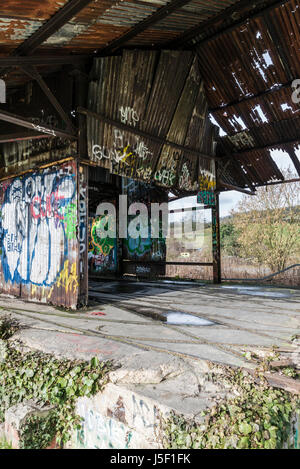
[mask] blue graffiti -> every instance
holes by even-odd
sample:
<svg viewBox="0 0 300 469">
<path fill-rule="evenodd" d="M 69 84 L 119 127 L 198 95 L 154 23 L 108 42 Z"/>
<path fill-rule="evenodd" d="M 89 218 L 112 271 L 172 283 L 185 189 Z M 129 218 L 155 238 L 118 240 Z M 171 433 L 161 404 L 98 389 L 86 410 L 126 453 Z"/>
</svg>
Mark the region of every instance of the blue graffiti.
<svg viewBox="0 0 300 469">
<path fill-rule="evenodd" d="M 0 242 L 2 267 L 5 280 L 14 283 L 30 283 L 37 286 L 52 286 L 63 266 L 63 262 L 68 253 L 68 241 L 65 233 L 64 214 L 66 208 L 72 201 L 76 193 L 75 175 L 55 170 L 45 170 L 41 172 L 35 173 L 22 178 L 14 178 L 5 191 L 3 203 L 1 210 L 0 233 Z"/>
</svg>

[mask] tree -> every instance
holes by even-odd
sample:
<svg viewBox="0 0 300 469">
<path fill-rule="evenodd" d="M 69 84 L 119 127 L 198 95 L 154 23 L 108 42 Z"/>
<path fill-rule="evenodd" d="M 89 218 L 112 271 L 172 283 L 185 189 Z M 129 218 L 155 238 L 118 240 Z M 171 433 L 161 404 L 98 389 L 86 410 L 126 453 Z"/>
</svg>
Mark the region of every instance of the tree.
<svg viewBox="0 0 300 469">
<path fill-rule="evenodd" d="M 225 253 L 229 255 L 230 256 L 238 256 L 240 247 L 238 240 L 239 234 L 237 229 L 232 221 L 226 223 L 222 223 L 220 226 L 220 235 L 221 249 L 225 251 Z"/>
<path fill-rule="evenodd" d="M 245 196 L 239 204 L 237 210 L 232 212 L 234 224 L 239 234 L 238 238 L 238 242 L 240 246 L 240 255 L 247 258 L 251 258 L 261 264 L 268 265 L 273 272 L 279 271 L 284 269 L 289 261 L 296 262 L 296 258 L 300 253 L 300 183 L 291 183 L 289 184 L 281 184 L 257 189 L 257 196 Z M 290 173 L 288 171 L 285 176 L 290 177 Z"/>
</svg>

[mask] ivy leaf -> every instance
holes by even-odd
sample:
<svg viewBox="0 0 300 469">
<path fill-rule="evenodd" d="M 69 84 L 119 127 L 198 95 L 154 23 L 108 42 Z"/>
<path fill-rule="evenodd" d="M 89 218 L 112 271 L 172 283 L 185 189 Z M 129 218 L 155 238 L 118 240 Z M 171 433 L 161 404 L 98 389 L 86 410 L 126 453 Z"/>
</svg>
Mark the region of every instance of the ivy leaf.
<svg viewBox="0 0 300 469">
<path fill-rule="evenodd" d="M 252 426 L 246 422 L 244 422 L 239 425 L 239 429 L 240 433 L 242 433 L 244 435 L 249 435 L 252 431 Z"/>
</svg>

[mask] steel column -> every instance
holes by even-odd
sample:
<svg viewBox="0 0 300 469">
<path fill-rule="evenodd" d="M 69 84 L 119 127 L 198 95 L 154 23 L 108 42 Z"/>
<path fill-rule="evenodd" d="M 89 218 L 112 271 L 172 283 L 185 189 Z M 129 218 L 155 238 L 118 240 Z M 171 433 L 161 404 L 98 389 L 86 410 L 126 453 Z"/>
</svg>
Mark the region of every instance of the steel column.
<svg viewBox="0 0 300 469">
<path fill-rule="evenodd" d="M 216 285 L 221 283 L 221 261 L 220 238 L 220 222 L 219 199 L 219 194 L 215 193 L 216 203 L 214 207 L 212 207 L 212 243 L 213 265 L 213 281 Z"/>
</svg>

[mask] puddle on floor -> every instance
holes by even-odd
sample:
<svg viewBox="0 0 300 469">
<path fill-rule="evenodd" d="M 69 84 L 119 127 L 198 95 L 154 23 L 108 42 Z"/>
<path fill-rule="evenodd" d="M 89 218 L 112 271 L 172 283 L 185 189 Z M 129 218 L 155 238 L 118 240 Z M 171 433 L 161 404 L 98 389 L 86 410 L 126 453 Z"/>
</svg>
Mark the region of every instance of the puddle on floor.
<svg viewBox="0 0 300 469">
<path fill-rule="evenodd" d="M 215 325 L 216 323 L 206 319 L 188 313 L 184 313 L 179 311 L 162 311 L 158 309 L 143 307 L 134 307 L 130 306 L 125 308 L 132 311 L 133 311 L 140 315 L 168 324 L 172 325 L 193 326 L 208 326 Z"/>
<path fill-rule="evenodd" d="M 220 288 L 227 289 L 233 289 L 238 290 L 238 293 L 254 296 L 261 296 L 273 298 L 287 298 L 291 296 L 289 293 L 285 293 L 271 290 L 264 290 L 259 287 L 245 286 L 241 287 L 237 286 L 223 286 Z"/>
<path fill-rule="evenodd" d="M 208 326 L 215 325 L 215 323 L 206 319 L 201 318 L 190 314 L 178 312 L 166 312 L 168 313 L 163 313 L 165 320 L 166 323 L 172 325 L 176 325 L 197 326 Z"/>
</svg>

